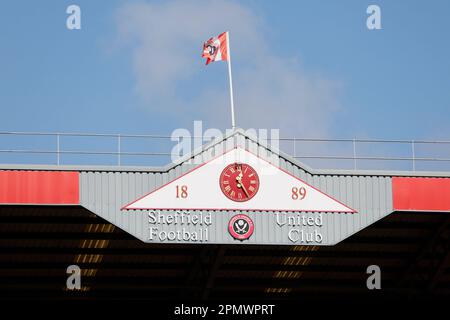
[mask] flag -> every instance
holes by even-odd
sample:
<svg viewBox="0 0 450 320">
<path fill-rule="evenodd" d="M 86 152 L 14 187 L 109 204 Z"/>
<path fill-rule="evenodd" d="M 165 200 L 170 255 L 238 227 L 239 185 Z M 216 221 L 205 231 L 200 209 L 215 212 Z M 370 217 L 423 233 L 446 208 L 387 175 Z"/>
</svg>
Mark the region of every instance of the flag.
<svg viewBox="0 0 450 320">
<path fill-rule="evenodd" d="M 211 62 L 216 61 L 227 60 L 230 94 L 231 118 L 232 126 L 233 131 L 235 128 L 234 105 L 233 98 L 233 87 L 232 83 L 231 62 L 231 58 L 230 47 L 229 43 L 230 41 L 228 32 L 224 32 L 217 36 L 218 37 L 213 37 L 204 43 L 202 57 L 206 59 L 206 66 Z"/>
<path fill-rule="evenodd" d="M 225 32 L 216 37 L 213 37 L 206 41 L 203 46 L 203 52 L 202 57 L 207 59 L 206 62 L 207 66 L 210 62 L 224 60 L 229 60 L 228 37 L 228 32 Z"/>
</svg>

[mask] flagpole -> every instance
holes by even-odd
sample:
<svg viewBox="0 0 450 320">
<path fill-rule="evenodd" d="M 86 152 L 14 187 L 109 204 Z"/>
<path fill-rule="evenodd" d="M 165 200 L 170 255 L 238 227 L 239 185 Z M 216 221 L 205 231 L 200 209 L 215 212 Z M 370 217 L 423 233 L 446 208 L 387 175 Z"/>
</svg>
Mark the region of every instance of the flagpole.
<svg viewBox="0 0 450 320">
<path fill-rule="evenodd" d="M 226 40 L 227 38 L 227 42 L 228 66 L 229 83 L 230 93 L 231 113 L 232 126 L 232 130 L 234 130 L 236 126 L 235 125 L 234 105 L 233 94 L 232 76 L 231 69 L 231 53 L 229 39 L 229 33 L 227 30 L 227 35 Z"/>
</svg>

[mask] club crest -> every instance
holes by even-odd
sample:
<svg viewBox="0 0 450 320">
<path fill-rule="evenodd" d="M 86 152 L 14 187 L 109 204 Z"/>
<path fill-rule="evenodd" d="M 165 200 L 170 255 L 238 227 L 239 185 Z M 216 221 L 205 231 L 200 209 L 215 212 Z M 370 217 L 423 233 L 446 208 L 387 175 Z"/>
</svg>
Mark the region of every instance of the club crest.
<svg viewBox="0 0 450 320">
<path fill-rule="evenodd" d="M 250 217 L 246 215 L 242 214 L 240 214 L 233 216 L 230 220 L 228 225 L 228 229 L 231 236 L 236 239 L 241 241 L 249 239 L 252 234 L 253 234 L 254 228 L 254 224 Z"/>
</svg>

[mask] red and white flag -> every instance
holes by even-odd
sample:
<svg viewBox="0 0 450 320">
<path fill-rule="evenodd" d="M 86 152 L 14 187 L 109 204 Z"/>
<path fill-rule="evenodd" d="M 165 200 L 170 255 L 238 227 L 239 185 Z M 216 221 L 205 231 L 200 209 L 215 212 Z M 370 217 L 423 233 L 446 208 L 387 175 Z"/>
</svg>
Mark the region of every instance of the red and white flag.
<svg viewBox="0 0 450 320">
<path fill-rule="evenodd" d="M 203 48 L 203 52 L 202 57 L 207 59 L 206 62 L 207 66 L 210 62 L 224 60 L 229 60 L 228 36 L 228 32 L 225 32 L 216 37 L 213 37 L 204 43 Z"/>
<path fill-rule="evenodd" d="M 229 85 L 230 89 L 230 101 L 231 111 L 232 129 L 235 130 L 234 104 L 233 99 L 233 90 L 231 68 L 231 60 L 229 33 L 227 32 L 222 32 L 219 36 L 210 38 L 209 40 L 204 43 L 202 57 L 206 59 L 206 64 L 207 66 L 210 62 L 223 60 L 228 61 L 227 66 L 228 64 Z"/>
</svg>

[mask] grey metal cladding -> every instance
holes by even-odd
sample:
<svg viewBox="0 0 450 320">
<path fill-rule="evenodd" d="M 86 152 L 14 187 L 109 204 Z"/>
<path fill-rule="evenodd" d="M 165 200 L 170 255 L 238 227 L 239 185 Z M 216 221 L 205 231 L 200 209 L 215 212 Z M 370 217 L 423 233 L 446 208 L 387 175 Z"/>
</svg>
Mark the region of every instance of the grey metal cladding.
<svg viewBox="0 0 450 320">
<path fill-rule="evenodd" d="M 322 216 L 323 222 L 321 229 L 324 241 L 312 245 L 334 245 L 392 212 L 392 185 L 390 176 L 337 174 L 328 173 L 324 174 L 311 173 L 309 169 L 290 157 L 273 151 L 238 131 L 220 141 L 210 144 L 200 152 L 196 152 L 177 165 L 169 167 L 167 171 L 158 170 L 146 172 L 140 171 L 127 172 L 95 171 L 88 170 L 80 172 L 80 203 L 89 210 L 143 241 L 149 242 L 149 233 L 148 212 L 140 210 L 120 210 L 123 206 L 150 192 L 185 173 L 198 165 L 189 163 L 189 159 L 196 159 L 195 163 L 204 162 L 234 146 L 241 146 L 269 161 L 276 161 L 279 167 L 357 211 L 357 213 L 303 213 L 312 217 Z M 299 244 L 306 245 L 310 243 L 293 243 L 286 235 L 288 226 L 275 224 L 275 212 L 249 212 L 245 213 L 254 221 L 256 227 L 253 235 L 244 242 L 233 239 L 227 232 L 228 222 L 235 212 L 222 211 L 204 212 L 203 214 L 211 213 L 215 222 L 209 226 L 208 243 L 239 244 L 283 244 L 288 245 Z M 178 226 L 172 225 L 161 225 L 161 230 L 174 231 Z M 312 232 L 314 227 L 302 226 L 304 232 Z M 185 228 L 192 232 L 196 227 L 191 225 Z M 187 243 L 176 240 L 169 243 Z M 157 239 L 151 242 L 164 242 Z"/>
</svg>

